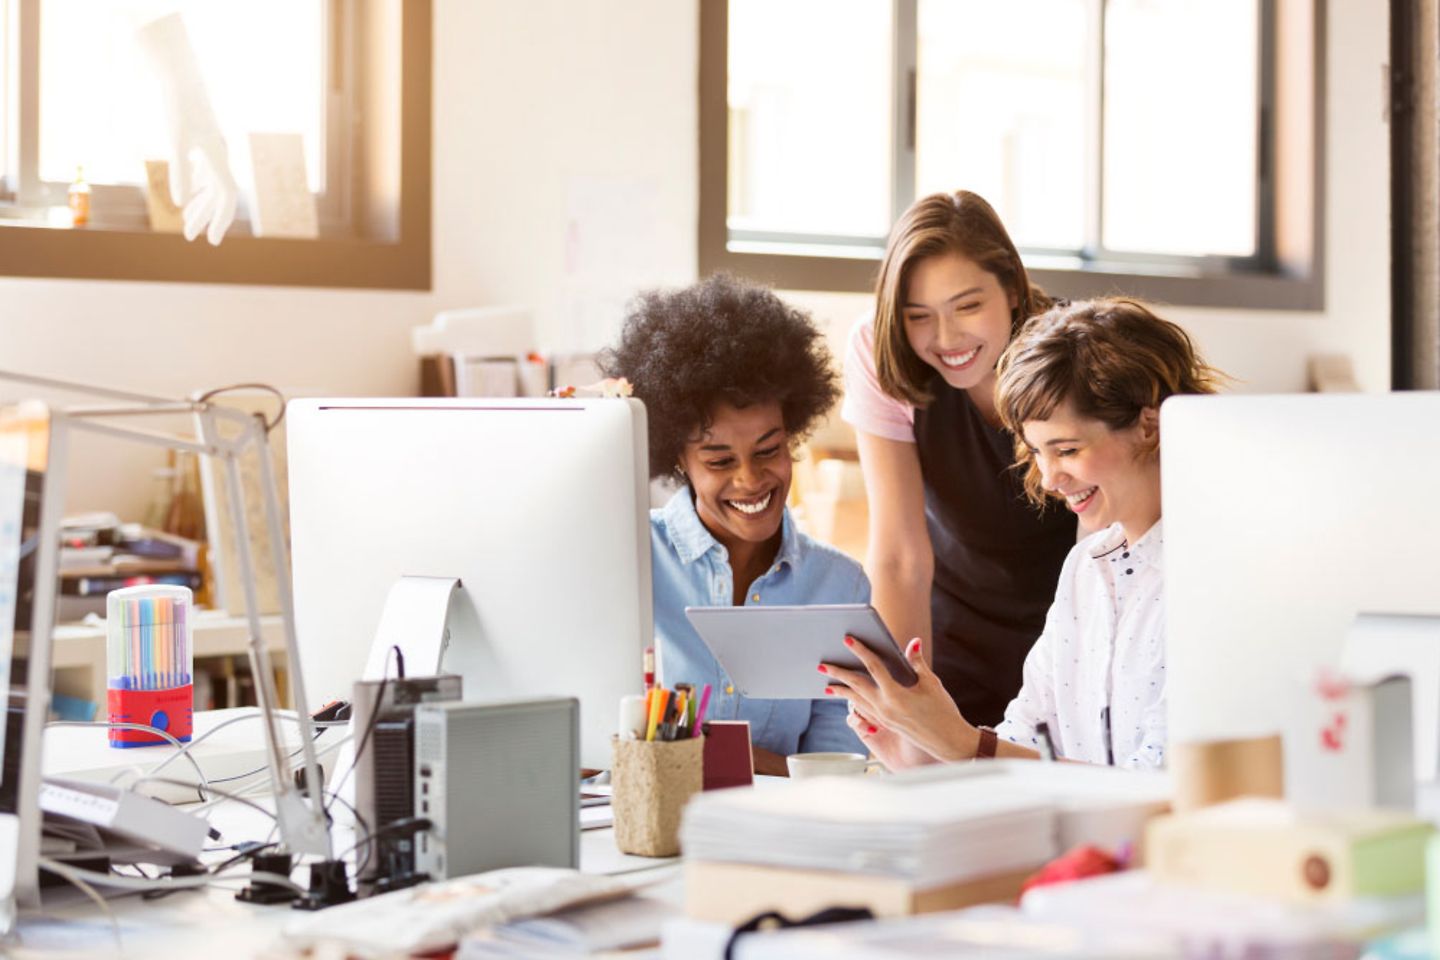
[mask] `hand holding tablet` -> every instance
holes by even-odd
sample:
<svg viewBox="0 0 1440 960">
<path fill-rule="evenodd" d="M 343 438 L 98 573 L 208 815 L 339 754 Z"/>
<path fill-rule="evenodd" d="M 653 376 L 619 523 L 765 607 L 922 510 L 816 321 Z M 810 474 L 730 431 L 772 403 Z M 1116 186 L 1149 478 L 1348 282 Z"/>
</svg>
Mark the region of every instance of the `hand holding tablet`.
<svg viewBox="0 0 1440 960">
<path fill-rule="evenodd" d="M 686 607 L 685 615 L 742 695 L 751 698 L 776 699 L 823 699 L 826 687 L 835 683 L 816 670 L 822 662 L 864 671 L 861 661 L 845 644 L 846 636 L 852 637 L 880 658 L 896 682 L 908 688 L 918 679 L 876 611 L 866 603 L 837 605 Z"/>
</svg>

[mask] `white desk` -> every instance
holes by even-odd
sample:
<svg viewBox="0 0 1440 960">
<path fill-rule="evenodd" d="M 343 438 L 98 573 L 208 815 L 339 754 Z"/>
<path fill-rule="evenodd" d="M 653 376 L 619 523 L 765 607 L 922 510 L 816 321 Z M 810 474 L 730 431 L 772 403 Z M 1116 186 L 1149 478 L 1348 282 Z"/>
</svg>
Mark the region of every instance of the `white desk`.
<svg viewBox="0 0 1440 960">
<path fill-rule="evenodd" d="M 126 956 L 154 960 L 171 957 L 206 960 L 259 956 L 280 937 L 283 926 L 295 914 L 287 905 L 259 906 L 235 901 L 233 891 L 244 885 L 242 872 L 229 887 L 180 892 L 164 898 L 147 901 L 134 894 L 109 901 L 119 923 Z M 63 906 L 42 908 L 41 915 L 23 914 L 18 929 L 20 946 L 4 954 L 17 960 L 42 957 L 51 960 L 105 956 L 114 954 L 114 938 L 108 919 L 88 900 L 66 891 Z M 657 883 L 651 892 L 678 905 L 681 901 L 681 871 L 677 860 L 654 860 L 623 855 L 615 849 L 612 829 L 584 831 L 581 836 L 581 869 L 591 873 L 620 874 Z M 271 828 L 268 819 L 239 805 L 228 805 L 215 820 L 227 839 L 240 836 L 247 814 L 252 835 L 263 838 Z M 302 870 L 295 875 L 303 883 Z"/>
<path fill-rule="evenodd" d="M 257 956 L 273 943 L 294 913 L 287 905 L 259 906 L 235 901 L 233 893 L 244 885 L 245 870 L 224 886 L 176 893 L 153 901 L 130 895 L 108 900 L 120 926 L 126 956 L 153 958 L 183 957 L 194 960 Z M 0 945 L 0 954 L 8 957 L 85 958 L 114 955 L 114 937 L 110 923 L 96 905 L 67 886 L 42 897 L 42 910 L 23 913 L 18 928 L 18 945 Z M 47 728 L 44 766 L 47 773 L 104 781 L 130 765 L 151 766 L 175 752 L 170 746 L 115 751 L 106 745 L 104 728 Z M 636 882 L 656 881 L 655 893 L 679 905 L 681 896 L 679 860 L 627 856 L 615 849 L 611 828 L 582 831 L 580 865 L 585 872 L 635 877 Z M 230 768 L 251 770 L 264 764 L 258 720 L 234 723 L 195 749 L 208 778 L 232 775 Z M 268 837 L 273 823 L 264 814 L 238 803 L 224 803 L 215 808 L 210 819 L 227 844 Z M 209 729 L 224 719 L 255 712 L 247 709 L 197 714 L 197 732 Z M 194 771 L 182 760 L 169 764 L 163 775 L 193 781 Z M 349 825 L 337 826 L 336 849 L 341 851 L 352 843 Z M 171 790 L 166 799 L 185 799 L 187 792 Z M 206 859 L 224 860 L 230 854 L 218 853 Z M 296 871 L 297 882 L 305 883 L 305 871 Z"/>
</svg>

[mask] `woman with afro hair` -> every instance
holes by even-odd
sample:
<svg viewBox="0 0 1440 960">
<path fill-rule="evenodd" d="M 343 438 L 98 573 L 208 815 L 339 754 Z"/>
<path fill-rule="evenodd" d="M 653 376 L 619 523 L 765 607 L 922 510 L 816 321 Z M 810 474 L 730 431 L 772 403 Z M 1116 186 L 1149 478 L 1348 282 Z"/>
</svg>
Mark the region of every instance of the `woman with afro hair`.
<svg viewBox="0 0 1440 960">
<path fill-rule="evenodd" d="M 842 700 L 761 700 L 742 697 L 684 616 L 685 606 L 864 603 L 870 599 L 869 583 L 858 562 L 798 531 L 786 506 L 795 448 L 839 398 L 838 380 L 822 336 L 804 313 L 785 304 L 769 290 L 721 274 L 681 290 L 645 292 L 632 304 L 618 345 L 602 358 L 607 376 L 627 378 L 647 411 L 651 476 L 674 478 L 682 487 L 663 508 L 651 511 L 654 620 L 663 683 L 712 684 L 709 718 L 749 721 L 757 773 L 785 775 L 785 756 L 797 752 L 864 750 L 846 723 L 847 706 Z"/>
</svg>

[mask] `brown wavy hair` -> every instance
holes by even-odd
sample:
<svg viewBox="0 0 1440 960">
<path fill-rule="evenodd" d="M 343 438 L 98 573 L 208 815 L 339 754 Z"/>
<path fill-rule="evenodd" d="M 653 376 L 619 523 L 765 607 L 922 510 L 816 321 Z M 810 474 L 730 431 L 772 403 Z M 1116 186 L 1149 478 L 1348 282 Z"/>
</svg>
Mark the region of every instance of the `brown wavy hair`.
<svg viewBox="0 0 1440 960">
<path fill-rule="evenodd" d="M 929 388 L 934 369 L 917 356 L 907 340 L 902 313 L 903 301 L 915 263 L 936 255 L 960 254 L 997 278 L 1007 294 L 1018 304 L 1012 315 L 1012 337 L 1029 316 L 1049 308 L 1053 301 L 1037 286 L 1031 282 L 1017 250 L 995 211 L 980 195 L 962 189 L 953 193 L 938 193 L 916 200 L 903 214 L 892 229 L 877 281 L 874 354 L 878 381 L 886 395 L 921 407 L 934 400 Z"/>
<path fill-rule="evenodd" d="M 1042 506 L 1047 502 L 1039 471 L 1021 430 L 1024 422 L 1047 419 L 1067 400 L 1078 415 L 1103 422 L 1112 430 L 1123 430 L 1136 424 L 1145 408 L 1158 408 L 1165 399 L 1176 394 L 1213 394 L 1228 377 L 1203 361 L 1189 336 L 1180 326 L 1157 316 L 1142 302 L 1123 298 L 1103 298 L 1054 307 L 1028 321 L 1003 354 L 998 365 L 996 405 L 1004 425 L 1015 435 L 1016 467 L 1025 471 L 1024 483 L 1029 500 Z M 1152 448 L 1139 450 L 1140 457 L 1158 455 L 1158 439 Z"/>
</svg>

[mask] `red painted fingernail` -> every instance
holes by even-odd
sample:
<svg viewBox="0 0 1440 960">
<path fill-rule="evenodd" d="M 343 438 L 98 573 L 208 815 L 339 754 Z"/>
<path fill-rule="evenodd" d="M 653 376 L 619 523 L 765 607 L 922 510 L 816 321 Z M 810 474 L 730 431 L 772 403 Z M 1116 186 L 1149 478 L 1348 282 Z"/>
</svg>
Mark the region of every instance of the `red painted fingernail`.
<svg viewBox="0 0 1440 960">
<path fill-rule="evenodd" d="M 849 646 L 853 646 L 855 642 L 852 637 L 846 636 L 844 641 L 845 645 Z"/>
<path fill-rule="evenodd" d="M 872 725 L 868 728 L 868 732 L 872 735 L 878 733 L 878 728 Z"/>
<path fill-rule="evenodd" d="M 834 695 L 834 689 L 828 686 L 825 689 L 825 693 L 828 695 Z"/>
<path fill-rule="evenodd" d="M 825 673 L 827 672 L 827 668 L 823 663 L 817 666 L 818 672 Z"/>
</svg>

